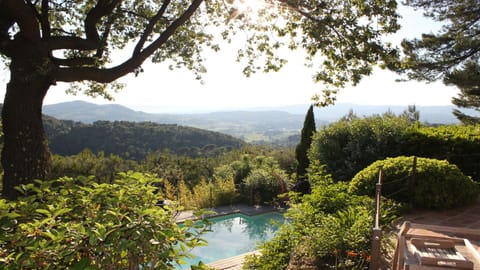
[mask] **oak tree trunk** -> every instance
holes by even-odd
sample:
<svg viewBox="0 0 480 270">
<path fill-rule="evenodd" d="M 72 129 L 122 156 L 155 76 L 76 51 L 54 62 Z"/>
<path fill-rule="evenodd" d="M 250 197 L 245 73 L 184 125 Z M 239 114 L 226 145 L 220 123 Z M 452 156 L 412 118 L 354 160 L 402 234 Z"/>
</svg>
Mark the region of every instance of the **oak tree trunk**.
<svg viewBox="0 0 480 270">
<path fill-rule="evenodd" d="M 4 142 L 1 161 L 4 170 L 2 194 L 9 199 L 16 199 L 19 195 L 14 186 L 31 183 L 36 179 L 44 180 L 48 175 L 51 165 L 51 159 L 47 141 L 42 122 L 42 106 L 44 98 L 53 81 L 52 76 L 54 67 L 46 50 L 42 50 L 41 46 L 30 46 L 20 43 L 10 64 L 10 80 L 7 86 L 2 115 Z"/>
</svg>

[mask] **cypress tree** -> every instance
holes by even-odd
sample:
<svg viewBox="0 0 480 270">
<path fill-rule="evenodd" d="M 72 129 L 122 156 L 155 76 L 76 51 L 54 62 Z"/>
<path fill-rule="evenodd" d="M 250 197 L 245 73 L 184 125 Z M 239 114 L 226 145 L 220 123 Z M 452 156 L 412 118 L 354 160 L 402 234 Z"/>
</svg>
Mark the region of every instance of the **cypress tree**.
<svg viewBox="0 0 480 270">
<path fill-rule="evenodd" d="M 296 169 L 298 179 L 304 179 L 310 162 L 307 153 L 309 149 L 312 142 L 312 137 L 316 129 L 313 109 L 313 105 L 311 105 L 308 110 L 304 121 L 304 125 L 301 132 L 301 139 L 300 143 L 296 147 L 295 153 L 297 162 L 297 171 Z"/>
</svg>

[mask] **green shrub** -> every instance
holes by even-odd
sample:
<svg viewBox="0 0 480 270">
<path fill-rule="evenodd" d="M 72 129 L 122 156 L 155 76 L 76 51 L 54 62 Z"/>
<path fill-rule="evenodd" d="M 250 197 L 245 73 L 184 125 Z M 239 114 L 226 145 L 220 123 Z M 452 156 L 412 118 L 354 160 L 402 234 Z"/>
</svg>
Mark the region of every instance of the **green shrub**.
<svg viewBox="0 0 480 270">
<path fill-rule="evenodd" d="M 202 179 L 192 190 L 192 208 L 208 208 L 229 205 L 233 204 L 238 196 L 235 190 L 234 182 L 232 177 L 229 179 L 221 179 L 217 177 L 212 180 L 208 181 L 206 179 Z"/>
<path fill-rule="evenodd" d="M 333 184 L 326 176 L 321 184 L 320 176 L 316 175 L 317 180 L 311 194 L 305 195 L 292 205 L 286 213 L 289 223 L 283 225 L 274 238 L 261 246 L 262 255 L 248 257 L 242 269 L 251 270 L 269 270 L 286 269 L 292 255 L 307 258 L 316 258 L 322 265 L 322 269 L 337 269 L 341 264 L 345 265 L 348 259 L 345 255 L 349 252 L 368 255 L 370 253 L 374 211 L 374 204 L 373 199 L 366 196 L 348 194 L 348 186 L 342 182 Z M 398 205 L 387 201 L 382 204 L 382 226 L 388 226 L 396 217 Z"/>
<path fill-rule="evenodd" d="M 228 179 L 233 178 L 235 183 L 239 188 L 240 201 L 252 204 L 261 204 L 270 203 L 278 198 L 276 196 L 287 190 L 289 180 L 285 172 L 280 168 L 278 163 L 274 158 L 260 155 L 259 156 L 243 155 L 240 160 L 232 162 L 231 164 L 218 167 L 215 171 L 214 175 L 216 179 Z"/>
<path fill-rule="evenodd" d="M 376 160 L 385 158 L 391 156 L 397 156 L 403 154 L 403 148 L 398 145 L 404 145 L 405 134 L 415 129 L 415 125 L 413 125 L 404 117 L 399 117 L 387 112 L 386 114 L 360 118 L 358 117 L 346 118 L 318 130 L 313 137 L 311 147 L 309 151 L 309 160 L 312 162 L 318 160 L 321 164 L 325 164 L 327 172 L 331 174 L 336 181 L 350 181 L 355 174 Z"/>
<path fill-rule="evenodd" d="M 74 179 L 65 177 L 57 180 L 40 182 L 19 187 L 26 195 L 15 201 L 0 200 L 0 269 L 172 269 L 187 256 L 189 250 L 203 242 L 198 237 L 205 228 L 204 225 L 194 225 L 190 222 L 186 222 L 184 227 L 179 227 L 173 217 L 172 209 L 155 206 L 160 197 L 155 193 L 154 184 L 160 180 L 149 176 L 136 173 L 121 174 L 114 184 L 98 184 L 92 179 L 80 178 Z"/>
<path fill-rule="evenodd" d="M 283 225 L 277 232 L 274 238 L 266 242 L 261 245 L 261 255 L 253 255 L 247 256 L 243 265 L 242 269 L 249 270 L 271 270 L 286 269 L 288 265 L 291 252 L 294 246 L 294 240 L 293 242 L 295 232 L 291 225 Z"/>
<path fill-rule="evenodd" d="M 450 125 L 434 127 L 424 127 L 417 124 L 411 124 L 408 118 L 401 116 L 396 116 L 390 113 L 382 115 L 375 115 L 367 117 L 349 117 L 322 128 L 315 133 L 309 153 L 309 159 L 313 161 L 317 160 L 326 165 L 327 172 L 332 174 L 333 178 L 337 181 L 341 180 L 350 181 L 358 172 L 377 160 L 384 159 L 388 157 L 405 156 L 413 155 L 437 159 L 446 160 L 458 166 L 463 173 L 471 177 L 476 181 L 480 181 L 480 166 L 478 166 L 478 160 L 480 153 L 480 125 Z"/>
<path fill-rule="evenodd" d="M 413 170 L 413 161 L 414 157 L 403 157 L 389 158 L 375 162 L 357 174 L 352 180 L 350 184 L 349 191 L 356 194 L 373 196 L 375 192 L 375 186 L 378 181 L 379 166 L 382 166 L 383 175 L 382 196 L 393 199 L 400 202 L 409 202 L 415 207 L 421 208 L 438 209 L 445 209 L 465 205 L 472 202 L 477 198 L 479 189 L 476 183 L 469 177 L 464 175 L 456 166 L 445 161 L 425 158 L 417 158 L 415 178 L 411 177 Z"/>
<path fill-rule="evenodd" d="M 451 163 L 457 165 L 460 170 L 466 175 L 470 176 L 475 181 L 480 182 L 480 166 L 478 166 L 478 160 L 480 153 L 480 125 L 447 125 L 449 126 L 429 127 L 421 127 L 415 133 L 411 133 L 406 139 L 405 155 L 413 155 L 432 158 L 436 159 L 447 160 Z"/>
</svg>

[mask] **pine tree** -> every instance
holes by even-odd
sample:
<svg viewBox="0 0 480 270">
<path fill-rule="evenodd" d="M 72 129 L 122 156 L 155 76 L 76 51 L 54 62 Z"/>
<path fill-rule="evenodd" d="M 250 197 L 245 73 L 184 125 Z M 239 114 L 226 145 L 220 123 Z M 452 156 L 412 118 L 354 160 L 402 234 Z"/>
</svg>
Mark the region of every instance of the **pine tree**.
<svg viewBox="0 0 480 270">
<path fill-rule="evenodd" d="M 420 112 L 418 111 L 417 110 L 415 105 L 408 105 L 408 108 L 405 110 L 404 111 L 401 116 L 405 117 L 409 122 L 413 124 L 418 122 L 420 118 Z"/>
<path fill-rule="evenodd" d="M 316 128 L 313 109 L 313 105 L 311 105 L 308 110 L 304 121 L 304 125 L 301 132 L 301 142 L 297 145 L 295 154 L 297 162 L 297 176 L 299 180 L 304 178 L 308 167 L 310 162 L 307 153 L 309 149 L 312 142 L 312 137 L 316 130 Z"/>
<path fill-rule="evenodd" d="M 472 109 L 476 111 L 480 111 L 480 65 L 472 62 L 466 65 L 463 70 L 459 71 L 452 72 L 445 80 L 447 84 L 455 85 L 460 89 L 460 93 L 457 97 L 452 99 L 452 103 L 459 108 Z M 476 116 L 468 115 L 458 109 L 454 109 L 453 114 L 464 124 L 480 124 L 480 117 Z"/>
<path fill-rule="evenodd" d="M 431 82 L 438 80 L 443 80 L 444 84 L 458 87 L 461 92 L 457 98 L 453 98 L 452 103 L 460 108 L 480 110 L 480 1 L 460 0 L 406 0 L 405 5 L 424 10 L 424 16 L 442 24 L 442 28 L 436 33 L 422 34 L 421 39 L 405 40 L 402 43 L 404 57 L 399 65 L 393 65 L 389 67 L 407 75 L 409 79 Z M 465 124 L 480 123 L 480 117 L 469 115 L 456 109 L 453 114 Z"/>
</svg>

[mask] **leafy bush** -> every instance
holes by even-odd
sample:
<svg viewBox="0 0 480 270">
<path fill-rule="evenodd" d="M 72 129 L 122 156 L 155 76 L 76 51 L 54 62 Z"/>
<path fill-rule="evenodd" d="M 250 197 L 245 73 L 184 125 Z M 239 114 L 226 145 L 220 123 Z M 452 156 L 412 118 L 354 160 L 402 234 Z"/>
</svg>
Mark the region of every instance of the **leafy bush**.
<svg viewBox="0 0 480 270">
<path fill-rule="evenodd" d="M 26 194 L 17 201 L 0 200 L 0 269 L 171 269 L 185 257 L 190 249 L 203 243 L 198 237 L 205 228 L 204 225 L 197 225 L 187 222 L 184 227 L 178 227 L 173 217 L 173 209 L 158 207 L 155 203 L 160 199 L 153 184 L 159 181 L 155 178 L 137 173 L 121 174 L 114 184 L 98 184 L 90 178 L 64 178 L 21 186 L 21 190 Z"/>
<path fill-rule="evenodd" d="M 342 120 L 332 124 L 317 131 L 313 137 L 312 144 L 309 154 L 309 158 L 312 162 L 316 160 L 326 165 L 327 172 L 331 174 L 335 180 L 350 181 L 355 174 L 376 160 L 385 158 L 391 156 L 396 156 L 401 155 L 403 148 L 398 145 L 404 145 L 405 134 L 415 129 L 415 125 L 411 124 L 407 118 L 395 116 L 389 112 L 381 116 L 377 115 L 363 118 L 354 117 Z"/>
<path fill-rule="evenodd" d="M 347 184 L 342 182 L 335 184 L 329 180 L 330 176 L 324 176 L 324 182 L 319 181 L 321 177 L 317 174 L 316 183 L 310 195 L 304 195 L 285 213 L 290 222 L 282 226 L 274 238 L 261 246 L 262 255 L 248 257 L 242 269 L 269 270 L 285 269 L 293 257 L 314 258 L 322 269 L 333 269 L 341 264 L 345 265 L 350 258 L 339 255 L 355 251 L 356 254 L 369 254 L 371 246 L 371 240 L 374 211 L 373 199 L 368 197 L 349 194 Z M 382 206 L 382 224 L 387 227 L 396 217 L 398 205 L 391 202 L 384 202 Z"/>
<path fill-rule="evenodd" d="M 453 125 L 434 127 L 423 127 L 418 124 L 412 124 L 406 116 L 396 116 L 390 113 L 386 114 L 360 118 L 355 116 L 338 121 L 317 131 L 313 138 L 312 146 L 309 152 L 309 157 L 311 161 L 317 160 L 326 165 L 327 172 L 331 173 L 335 180 L 350 181 L 358 172 L 374 162 L 388 157 L 405 156 L 413 155 L 437 159 L 445 159 L 459 167 L 463 173 L 471 177 L 476 181 L 480 181 L 480 166 L 478 166 L 478 158 L 480 154 L 480 125 L 473 126 Z"/>
<path fill-rule="evenodd" d="M 382 166 L 383 176 L 382 195 L 400 202 L 410 202 L 414 207 L 436 209 L 445 209 L 465 205 L 472 202 L 477 198 L 479 190 L 477 184 L 469 177 L 464 175 L 456 166 L 445 161 L 425 158 L 417 158 L 415 178 L 411 177 L 413 169 L 413 157 L 403 157 L 389 158 L 375 162 L 357 174 L 352 180 L 350 184 L 349 191 L 356 194 L 373 196 L 375 192 L 375 185 L 378 181 L 378 177 L 379 167 Z"/>
<path fill-rule="evenodd" d="M 478 159 L 480 155 L 480 125 L 447 125 L 449 126 L 429 127 L 421 127 L 414 133 L 412 133 L 406 138 L 405 155 L 413 155 L 438 159 L 444 159 L 455 165 L 465 174 L 472 177 L 474 181 L 480 181 L 480 166 L 478 166 Z"/>
<path fill-rule="evenodd" d="M 278 162 L 273 157 L 243 155 L 240 160 L 235 161 L 228 165 L 218 167 L 215 171 L 215 177 L 218 179 L 228 179 L 232 178 L 234 180 L 234 184 L 239 186 L 240 196 L 242 201 L 253 204 L 262 204 L 271 202 L 280 194 L 285 191 L 286 191 L 289 181 L 285 172 L 279 166 Z"/>
<path fill-rule="evenodd" d="M 116 176 L 119 172 L 124 172 L 132 170 L 137 170 L 138 164 L 132 160 L 125 160 L 118 156 L 111 154 L 107 156 L 102 152 L 95 154 L 87 148 L 76 155 L 63 157 L 58 155 L 53 155 L 52 160 L 52 167 L 49 178 L 52 179 L 57 179 L 64 176 L 75 177 L 81 176 L 94 175 L 97 182 L 102 183 L 111 183 L 115 180 Z"/>
<path fill-rule="evenodd" d="M 276 199 L 277 195 L 281 194 L 281 186 L 279 181 L 283 181 L 277 178 L 280 176 L 275 175 L 275 172 L 268 171 L 264 169 L 253 169 L 249 174 L 243 181 L 241 188 L 241 192 L 244 197 L 249 197 L 249 202 L 252 204 L 265 204 L 270 202 L 275 199 Z"/>
<path fill-rule="evenodd" d="M 198 184 L 193 188 L 192 207 L 197 208 L 203 208 L 214 207 L 233 204 L 238 196 L 236 192 L 234 183 L 233 178 L 225 179 L 216 178 L 208 182 L 206 179 L 202 179 L 199 184 Z"/>
</svg>

